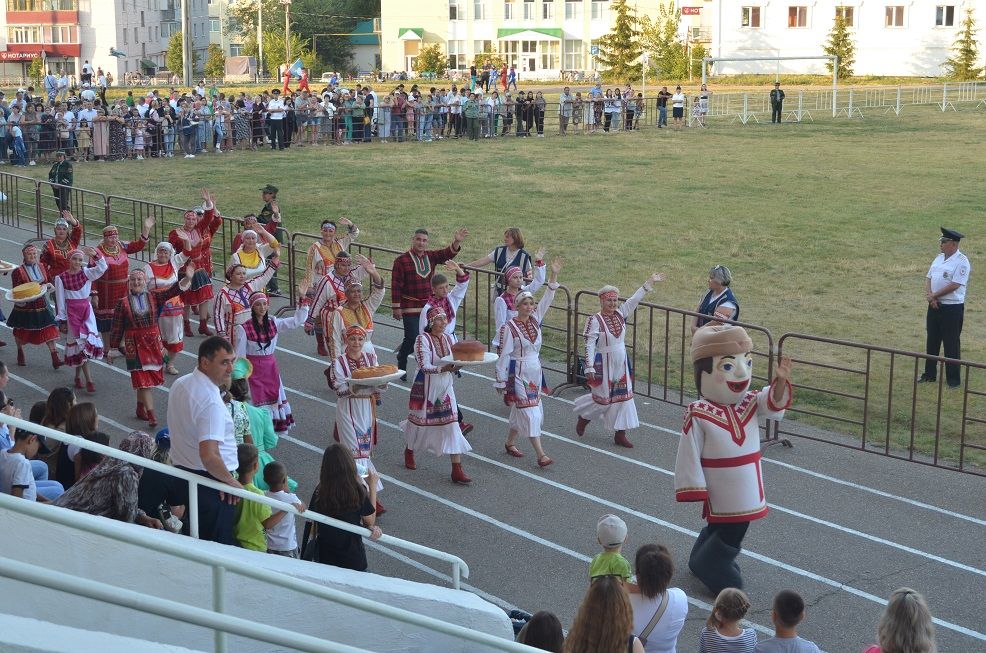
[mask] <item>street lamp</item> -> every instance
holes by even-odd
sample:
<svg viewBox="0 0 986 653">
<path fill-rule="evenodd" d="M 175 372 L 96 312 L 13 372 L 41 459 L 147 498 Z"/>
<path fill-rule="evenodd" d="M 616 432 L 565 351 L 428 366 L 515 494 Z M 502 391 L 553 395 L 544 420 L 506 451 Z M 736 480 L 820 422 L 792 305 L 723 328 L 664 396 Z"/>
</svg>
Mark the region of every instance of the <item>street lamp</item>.
<svg viewBox="0 0 986 653">
<path fill-rule="evenodd" d="M 292 0 L 280 0 L 281 4 L 284 5 L 285 15 L 285 62 L 286 66 L 290 66 L 291 62 L 290 27 L 289 11 Z"/>
</svg>

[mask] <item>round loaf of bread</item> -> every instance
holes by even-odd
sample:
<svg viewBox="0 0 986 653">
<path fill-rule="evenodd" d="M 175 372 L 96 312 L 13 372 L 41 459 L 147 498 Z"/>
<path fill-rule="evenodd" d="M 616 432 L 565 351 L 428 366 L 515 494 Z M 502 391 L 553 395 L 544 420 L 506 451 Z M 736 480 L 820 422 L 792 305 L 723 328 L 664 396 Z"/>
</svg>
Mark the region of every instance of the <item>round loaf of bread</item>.
<svg viewBox="0 0 986 653">
<path fill-rule="evenodd" d="M 41 293 L 41 285 L 37 282 L 28 282 L 17 286 L 12 289 L 12 296 L 14 301 L 16 301 L 30 297 L 33 297 Z"/>
<path fill-rule="evenodd" d="M 451 349 L 453 359 L 461 361 L 482 361 L 486 352 L 486 347 L 482 342 L 475 340 L 463 340 L 452 345 Z"/>
<path fill-rule="evenodd" d="M 351 379 L 362 379 L 382 377 L 391 374 L 396 373 L 399 369 L 394 365 L 387 364 L 362 368 L 353 370 Z"/>
</svg>

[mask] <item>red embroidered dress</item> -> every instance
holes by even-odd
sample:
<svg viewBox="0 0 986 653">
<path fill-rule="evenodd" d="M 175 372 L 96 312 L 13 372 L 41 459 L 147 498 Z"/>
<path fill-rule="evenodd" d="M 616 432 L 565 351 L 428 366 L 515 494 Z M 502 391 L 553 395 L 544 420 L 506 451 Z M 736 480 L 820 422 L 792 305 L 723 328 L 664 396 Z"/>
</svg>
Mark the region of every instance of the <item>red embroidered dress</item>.
<svg viewBox="0 0 986 653">
<path fill-rule="evenodd" d="M 222 224 L 222 218 L 214 208 L 206 210 L 195 226 L 190 231 L 181 226 L 171 231 L 168 239 L 176 253 L 185 253 L 197 268 L 190 289 L 182 294 L 182 299 L 186 305 L 194 307 L 213 298 L 212 278 L 213 268 L 211 245 L 213 237 Z M 183 238 L 188 239 L 192 246 L 191 251 L 185 251 Z M 184 275 L 184 265 L 179 272 L 179 277 Z"/>
<path fill-rule="evenodd" d="M 130 373 L 133 388 L 147 388 L 164 384 L 162 345 L 157 319 L 159 304 L 179 295 L 181 291 L 178 285 L 174 284 L 171 288 L 158 292 L 127 293 L 118 302 L 113 314 L 110 347 L 116 349 L 123 345 L 127 368 Z"/>
<path fill-rule="evenodd" d="M 53 279 L 70 268 L 68 257 L 71 252 L 78 247 L 83 235 L 81 223 L 72 227 L 70 234 L 64 243 L 59 245 L 54 238 L 47 240 L 40 255 L 40 262 L 46 266 L 51 279 Z"/>
<path fill-rule="evenodd" d="M 107 249 L 104 243 L 97 245 L 95 249 L 101 254 L 108 264 L 107 272 L 93 283 L 94 291 L 98 293 L 95 312 L 98 327 L 101 333 L 105 333 L 111 330 L 114 311 L 118 302 L 128 291 L 129 260 L 128 255 L 137 253 L 146 248 L 148 240 L 144 237 L 137 240 L 126 242 L 120 242 L 117 248 L 111 251 Z"/>
</svg>

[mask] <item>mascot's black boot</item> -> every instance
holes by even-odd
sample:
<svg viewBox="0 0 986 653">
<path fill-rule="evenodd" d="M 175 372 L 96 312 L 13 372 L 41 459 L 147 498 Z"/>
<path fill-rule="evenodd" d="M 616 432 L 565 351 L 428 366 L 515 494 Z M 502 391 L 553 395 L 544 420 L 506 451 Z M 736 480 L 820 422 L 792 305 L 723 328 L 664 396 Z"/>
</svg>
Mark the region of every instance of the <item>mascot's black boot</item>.
<svg viewBox="0 0 986 653">
<path fill-rule="evenodd" d="M 716 533 L 708 533 L 708 527 L 704 527 L 700 533 L 691 552 L 689 560 L 689 568 L 695 576 L 705 584 L 714 595 L 718 595 L 721 590 L 730 587 L 741 589 L 743 584 L 739 566 L 735 561 L 740 552 L 740 548 L 731 546 L 723 541 Z"/>
</svg>

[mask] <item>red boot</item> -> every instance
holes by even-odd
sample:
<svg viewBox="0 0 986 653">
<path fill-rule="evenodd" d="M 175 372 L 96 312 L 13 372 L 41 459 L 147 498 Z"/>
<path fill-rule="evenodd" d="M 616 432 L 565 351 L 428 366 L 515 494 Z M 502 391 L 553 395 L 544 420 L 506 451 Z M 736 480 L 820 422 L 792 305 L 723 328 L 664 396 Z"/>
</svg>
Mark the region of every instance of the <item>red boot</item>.
<svg viewBox="0 0 986 653">
<path fill-rule="evenodd" d="M 405 448 L 404 455 L 405 467 L 410 470 L 416 470 L 416 464 L 413 450 Z"/>
<path fill-rule="evenodd" d="M 576 427 L 576 432 L 578 436 L 583 437 L 586 428 L 590 422 L 590 420 L 587 420 L 580 416 L 579 415 Z"/>
<path fill-rule="evenodd" d="M 620 430 L 615 433 L 614 441 L 617 445 L 628 448 L 633 448 L 634 445 L 627 439 L 625 430 Z"/>
<path fill-rule="evenodd" d="M 452 463 L 451 479 L 454 483 L 465 484 L 470 484 L 472 479 L 465 474 L 460 463 Z"/>
<path fill-rule="evenodd" d="M 85 387 L 80 377 L 76 376 L 74 382 L 74 387 L 77 389 L 82 389 Z"/>
<path fill-rule="evenodd" d="M 157 426 L 158 422 L 155 414 L 153 410 L 147 410 L 146 413 L 148 424 L 148 426 L 152 428 Z"/>
<path fill-rule="evenodd" d="M 323 356 L 329 356 L 329 352 L 326 346 L 324 335 L 319 333 L 315 334 L 317 345 L 317 351 L 318 355 Z"/>
<path fill-rule="evenodd" d="M 136 408 L 136 417 L 141 420 L 146 421 L 148 420 L 148 415 L 143 404 L 140 402 L 138 402 Z"/>
<path fill-rule="evenodd" d="M 198 333 L 204 336 L 211 336 L 215 334 L 207 327 L 208 319 L 205 319 L 200 319 L 198 329 Z"/>
<path fill-rule="evenodd" d="M 191 323 L 189 319 L 183 319 L 183 329 L 185 337 L 193 337 L 194 335 L 192 328 Z"/>
<path fill-rule="evenodd" d="M 17 366 L 26 366 L 26 362 L 25 355 L 23 349 L 19 348 L 17 352 Z"/>
<path fill-rule="evenodd" d="M 376 514 L 378 517 L 383 515 L 383 514 L 387 512 L 386 510 L 378 500 L 375 507 L 376 509 Z"/>
<path fill-rule="evenodd" d="M 95 384 L 91 381 L 87 381 L 86 384 L 86 391 L 91 394 L 96 392 Z"/>
<path fill-rule="evenodd" d="M 51 351 L 51 360 L 53 369 L 59 369 L 64 363 L 59 357 L 58 353 L 55 351 Z"/>
</svg>

